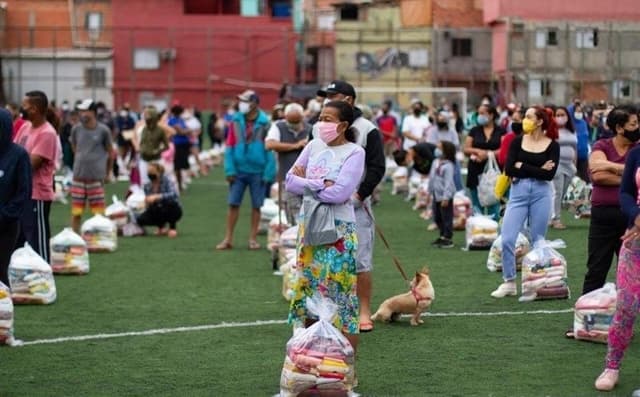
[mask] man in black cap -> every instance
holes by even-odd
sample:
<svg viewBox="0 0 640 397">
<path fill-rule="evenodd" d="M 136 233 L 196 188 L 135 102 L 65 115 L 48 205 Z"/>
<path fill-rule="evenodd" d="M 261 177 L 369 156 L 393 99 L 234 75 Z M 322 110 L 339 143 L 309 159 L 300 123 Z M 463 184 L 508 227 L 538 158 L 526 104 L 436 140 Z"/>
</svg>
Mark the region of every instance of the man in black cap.
<svg viewBox="0 0 640 397">
<path fill-rule="evenodd" d="M 370 305 L 372 282 L 371 273 L 373 266 L 372 260 L 374 237 L 374 222 L 370 199 L 371 195 L 384 176 L 385 172 L 385 159 L 381 135 L 376 126 L 368 120 L 362 116 L 362 112 L 355 106 L 356 92 L 352 85 L 344 81 L 333 81 L 323 90 L 319 90 L 317 94 L 331 101 L 337 100 L 347 102 L 353 107 L 356 118 L 353 125 L 358 132 L 355 142 L 365 148 L 365 174 L 353 199 L 356 218 L 358 245 L 356 263 L 357 261 L 357 293 L 360 303 L 360 332 L 370 332 L 373 328 Z"/>
</svg>

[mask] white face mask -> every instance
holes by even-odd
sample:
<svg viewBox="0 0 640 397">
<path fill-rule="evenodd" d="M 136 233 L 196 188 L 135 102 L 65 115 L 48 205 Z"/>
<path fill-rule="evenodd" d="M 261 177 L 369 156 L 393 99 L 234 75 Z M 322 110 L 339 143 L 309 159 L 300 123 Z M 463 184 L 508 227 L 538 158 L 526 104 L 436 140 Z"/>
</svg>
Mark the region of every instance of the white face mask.
<svg viewBox="0 0 640 397">
<path fill-rule="evenodd" d="M 583 118 L 583 113 L 581 112 L 575 112 L 574 115 L 575 119 L 578 120 L 582 120 Z"/>
<path fill-rule="evenodd" d="M 328 98 L 325 98 L 322 105 L 323 107 L 327 105 L 330 101 Z"/>
<path fill-rule="evenodd" d="M 238 108 L 241 113 L 246 114 L 250 111 L 250 104 L 247 102 L 239 102 L 238 107 Z"/>
</svg>

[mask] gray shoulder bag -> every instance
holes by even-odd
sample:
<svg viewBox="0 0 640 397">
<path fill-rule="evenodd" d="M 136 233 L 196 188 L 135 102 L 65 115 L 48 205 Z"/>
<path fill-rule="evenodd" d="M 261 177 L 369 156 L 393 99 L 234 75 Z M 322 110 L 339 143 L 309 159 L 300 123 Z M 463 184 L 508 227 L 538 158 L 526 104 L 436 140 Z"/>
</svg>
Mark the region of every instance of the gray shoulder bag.
<svg viewBox="0 0 640 397">
<path fill-rule="evenodd" d="M 305 230 L 304 235 L 304 244 L 310 246 L 326 245 L 335 243 L 338 239 L 338 235 L 335 224 L 334 210 L 333 205 L 319 201 L 313 192 L 308 189 L 305 189 L 303 204 Z"/>
</svg>

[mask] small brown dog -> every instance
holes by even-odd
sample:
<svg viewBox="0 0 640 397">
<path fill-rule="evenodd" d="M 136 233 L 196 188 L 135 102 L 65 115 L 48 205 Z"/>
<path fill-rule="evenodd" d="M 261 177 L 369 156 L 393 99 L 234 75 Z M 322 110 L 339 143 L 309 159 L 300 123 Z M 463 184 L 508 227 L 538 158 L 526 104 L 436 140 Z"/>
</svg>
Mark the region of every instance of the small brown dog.
<svg viewBox="0 0 640 397">
<path fill-rule="evenodd" d="M 410 322 L 413 327 L 423 323 L 421 318 L 421 314 L 428 309 L 435 298 L 435 294 L 434 289 L 430 280 L 428 267 L 425 267 L 417 273 L 411 282 L 411 288 L 409 292 L 386 299 L 371 318 L 374 321 L 381 320 L 386 322 L 398 320 L 401 314 L 413 314 Z"/>
</svg>

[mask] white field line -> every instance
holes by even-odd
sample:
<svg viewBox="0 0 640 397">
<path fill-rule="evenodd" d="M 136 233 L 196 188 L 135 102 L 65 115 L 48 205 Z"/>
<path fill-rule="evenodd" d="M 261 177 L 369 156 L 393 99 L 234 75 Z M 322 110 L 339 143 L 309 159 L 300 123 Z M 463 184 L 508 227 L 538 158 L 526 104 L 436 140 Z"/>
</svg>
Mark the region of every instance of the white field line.
<svg viewBox="0 0 640 397">
<path fill-rule="evenodd" d="M 287 320 L 261 320 L 252 322 L 225 322 L 217 324 L 154 329 L 142 331 L 136 331 L 116 333 L 87 335 L 42 339 L 24 342 L 24 346 L 33 345 L 65 343 L 66 342 L 78 342 L 92 340 L 98 340 L 137 336 L 147 336 L 199 331 L 227 328 L 258 327 L 268 325 L 279 325 L 286 324 Z M 430 317 L 479 317 L 502 316 L 527 315 L 544 315 L 563 314 L 573 312 L 573 309 L 563 309 L 559 310 L 510 311 L 494 312 L 460 312 L 424 313 L 423 316 Z"/>
</svg>

